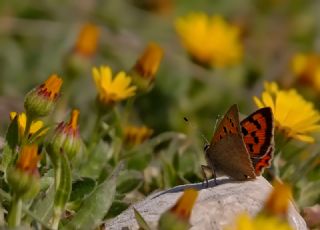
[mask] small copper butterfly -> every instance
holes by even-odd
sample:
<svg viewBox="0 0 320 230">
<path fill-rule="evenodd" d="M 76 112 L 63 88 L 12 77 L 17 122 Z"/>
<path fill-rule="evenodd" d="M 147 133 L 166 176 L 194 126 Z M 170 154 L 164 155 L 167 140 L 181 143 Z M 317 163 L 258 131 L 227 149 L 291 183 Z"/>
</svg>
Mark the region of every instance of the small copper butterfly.
<svg viewBox="0 0 320 230">
<path fill-rule="evenodd" d="M 202 169 L 207 182 L 208 182 L 203 169 L 209 168 L 213 172 L 215 181 L 216 183 L 216 173 L 222 173 L 237 180 L 246 180 L 253 179 L 257 176 L 261 175 L 264 169 L 270 166 L 273 155 L 274 145 L 273 134 L 274 132 L 273 117 L 272 111 L 270 107 L 261 108 L 240 122 L 239 119 L 239 113 L 237 105 L 232 105 L 218 125 L 211 141 L 205 148 L 205 155 L 208 165 L 206 166 L 202 165 Z"/>
</svg>

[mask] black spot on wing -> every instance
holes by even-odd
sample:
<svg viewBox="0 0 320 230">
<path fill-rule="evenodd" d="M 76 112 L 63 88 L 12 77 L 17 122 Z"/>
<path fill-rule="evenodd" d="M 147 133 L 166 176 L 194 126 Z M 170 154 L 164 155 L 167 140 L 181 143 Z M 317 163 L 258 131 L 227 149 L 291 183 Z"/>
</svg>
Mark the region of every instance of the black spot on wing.
<svg viewBox="0 0 320 230">
<path fill-rule="evenodd" d="M 253 148 L 253 144 L 248 144 L 249 149 L 252 153 L 254 151 Z"/>
<path fill-rule="evenodd" d="M 242 129 L 241 129 L 244 136 L 248 135 L 248 130 L 246 128 L 242 127 Z"/>
<path fill-rule="evenodd" d="M 224 125 L 223 129 L 225 133 L 227 133 L 227 129 Z"/>
<path fill-rule="evenodd" d="M 249 122 L 253 123 L 257 128 L 257 129 L 261 129 L 261 125 L 260 124 L 257 120 L 253 119 L 254 118 L 250 116 L 249 119 L 248 117 Z"/>
</svg>

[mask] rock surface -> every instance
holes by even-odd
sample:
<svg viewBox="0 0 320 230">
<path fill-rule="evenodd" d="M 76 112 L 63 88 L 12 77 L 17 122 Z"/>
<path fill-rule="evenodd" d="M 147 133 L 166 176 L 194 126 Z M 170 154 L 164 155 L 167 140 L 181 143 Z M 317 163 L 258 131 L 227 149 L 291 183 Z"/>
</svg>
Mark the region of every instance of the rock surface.
<svg viewBox="0 0 320 230">
<path fill-rule="evenodd" d="M 237 182 L 224 177 L 217 179 L 219 185 L 214 185 L 213 180 L 209 181 L 209 188 L 203 188 L 201 183 L 178 186 L 173 188 L 156 194 L 152 194 L 142 201 L 133 205 L 153 228 L 155 228 L 161 214 L 173 206 L 182 193 L 184 189 L 192 187 L 199 190 L 199 195 L 192 212 L 191 219 L 192 230 L 201 229 L 215 229 L 219 230 L 233 221 L 235 217 L 241 212 L 245 211 L 254 216 L 262 207 L 265 200 L 273 189 L 269 182 L 262 177 L 259 177 L 255 180 L 244 182 Z M 129 227 L 126 229 L 139 229 L 135 219 L 132 207 L 131 207 L 115 218 L 106 222 L 105 229 L 121 229 L 124 227 Z M 288 218 L 290 223 L 294 229 L 304 230 L 307 229 L 305 222 L 295 208 L 293 204 L 290 204 Z"/>
</svg>

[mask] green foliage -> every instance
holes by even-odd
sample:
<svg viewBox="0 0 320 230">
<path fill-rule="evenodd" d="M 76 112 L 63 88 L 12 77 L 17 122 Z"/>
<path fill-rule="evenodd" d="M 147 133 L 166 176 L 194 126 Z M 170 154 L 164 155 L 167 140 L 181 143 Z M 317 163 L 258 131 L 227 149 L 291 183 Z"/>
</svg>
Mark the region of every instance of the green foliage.
<svg viewBox="0 0 320 230">
<path fill-rule="evenodd" d="M 111 206 L 115 194 L 116 188 L 116 180 L 118 176 L 119 172 L 122 168 L 122 165 L 119 165 L 114 171 L 112 175 L 106 180 L 102 183 L 98 185 L 92 193 L 84 200 L 82 205 L 76 214 L 72 219 L 63 229 L 81 229 L 79 228 L 88 229 L 97 227 L 100 222 Z"/>
</svg>

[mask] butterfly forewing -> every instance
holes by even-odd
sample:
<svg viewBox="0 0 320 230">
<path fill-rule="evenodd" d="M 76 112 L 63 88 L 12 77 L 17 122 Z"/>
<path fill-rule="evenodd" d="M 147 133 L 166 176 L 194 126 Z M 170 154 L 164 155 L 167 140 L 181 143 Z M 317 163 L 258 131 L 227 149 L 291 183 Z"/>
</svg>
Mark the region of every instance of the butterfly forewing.
<svg viewBox="0 0 320 230">
<path fill-rule="evenodd" d="M 254 179 L 255 175 L 253 167 L 251 161 L 247 152 L 241 136 L 235 134 L 227 135 L 223 138 L 211 148 L 208 149 L 208 154 L 207 158 L 210 158 L 209 162 L 213 162 L 212 167 L 218 172 L 222 172 L 228 176 L 238 180 L 243 180 Z"/>
<path fill-rule="evenodd" d="M 229 176 L 235 179 L 240 180 L 244 180 L 251 179 L 255 178 L 254 170 L 245 145 L 243 139 L 242 135 L 240 132 L 238 109 L 236 105 L 232 105 L 218 125 L 209 147 L 206 152 L 206 158 L 210 167 L 215 171 L 220 171 Z"/>
<path fill-rule="evenodd" d="M 211 141 L 211 145 L 212 145 L 218 142 L 228 134 L 232 134 L 231 133 L 235 134 L 239 133 L 239 118 L 237 105 L 232 105 L 219 123 L 216 129 L 212 139 Z"/>
</svg>

